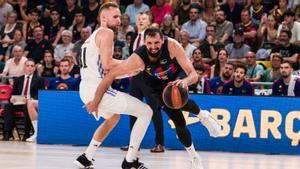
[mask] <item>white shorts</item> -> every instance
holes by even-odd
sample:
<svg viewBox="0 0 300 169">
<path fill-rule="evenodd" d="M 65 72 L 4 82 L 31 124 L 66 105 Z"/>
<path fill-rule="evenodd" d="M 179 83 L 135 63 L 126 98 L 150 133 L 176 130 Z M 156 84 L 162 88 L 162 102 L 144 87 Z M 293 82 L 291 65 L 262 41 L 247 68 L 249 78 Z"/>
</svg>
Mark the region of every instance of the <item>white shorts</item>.
<svg viewBox="0 0 300 169">
<path fill-rule="evenodd" d="M 130 100 L 134 97 L 128 97 L 129 95 L 125 93 L 109 88 L 105 94 L 104 95 L 98 107 L 100 116 L 104 118 L 105 119 L 107 119 L 111 117 L 115 114 L 123 114 L 126 110 L 128 106 L 128 103 L 130 103 L 129 98 Z M 98 84 L 93 84 L 81 81 L 79 91 L 81 100 L 82 100 L 84 104 L 93 100 L 95 92 L 98 86 Z"/>
</svg>

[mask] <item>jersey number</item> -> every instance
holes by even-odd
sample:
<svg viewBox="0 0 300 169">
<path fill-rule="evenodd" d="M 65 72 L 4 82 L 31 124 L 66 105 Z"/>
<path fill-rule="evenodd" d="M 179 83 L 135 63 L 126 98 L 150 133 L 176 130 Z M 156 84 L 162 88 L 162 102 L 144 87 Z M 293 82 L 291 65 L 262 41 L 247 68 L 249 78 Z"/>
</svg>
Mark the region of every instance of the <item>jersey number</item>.
<svg viewBox="0 0 300 169">
<path fill-rule="evenodd" d="M 87 68 L 86 61 L 86 47 L 84 47 L 82 53 L 82 60 L 83 68 Z"/>
</svg>

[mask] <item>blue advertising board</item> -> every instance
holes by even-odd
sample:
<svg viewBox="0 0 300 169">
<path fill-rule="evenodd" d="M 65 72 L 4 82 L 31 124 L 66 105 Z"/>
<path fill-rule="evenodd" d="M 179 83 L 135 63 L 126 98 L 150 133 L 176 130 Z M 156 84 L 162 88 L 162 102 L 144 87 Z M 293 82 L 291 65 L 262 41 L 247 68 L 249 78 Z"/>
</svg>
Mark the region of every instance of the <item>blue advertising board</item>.
<svg viewBox="0 0 300 169">
<path fill-rule="evenodd" d="M 190 98 L 196 101 L 199 106 L 203 109 L 209 110 L 222 126 L 222 132 L 220 137 L 216 138 L 210 137 L 205 127 L 201 125 L 198 119 L 188 112 L 183 112 L 190 131 L 192 135 L 193 142 L 197 150 L 240 152 L 252 152 L 263 153 L 300 154 L 300 148 L 299 144 L 300 136 L 300 98 L 279 97 L 249 96 L 228 96 L 206 95 L 191 95 Z M 101 124 L 102 120 L 97 121 L 82 108 L 83 104 L 80 99 L 78 92 L 64 91 L 41 91 L 39 98 L 39 124 L 38 143 L 43 144 L 59 144 L 88 145 L 95 129 Z M 130 133 L 128 116 L 122 115 L 118 124 L 102 145 L 107 146 L 121 147 L 128 144 Z M 169 119 L 165 113 L 163 113 L 165 142 L 165 146 L 169 149 L 182 149 L 184 148 L 177 139 L 173 123 Z M 151 123 L 142 144 L 142 148 L 150 148 L 154 146 L 154 131 L 153 126 Z"/>
</svg>

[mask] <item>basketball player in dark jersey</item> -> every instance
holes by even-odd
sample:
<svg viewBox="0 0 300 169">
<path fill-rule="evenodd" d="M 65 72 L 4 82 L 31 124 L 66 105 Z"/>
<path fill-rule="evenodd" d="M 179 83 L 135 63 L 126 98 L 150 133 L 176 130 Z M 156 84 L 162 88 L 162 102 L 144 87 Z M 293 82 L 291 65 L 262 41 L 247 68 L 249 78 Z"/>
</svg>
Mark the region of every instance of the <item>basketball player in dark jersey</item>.
<svg viewBox="0 0 300 169">
<path fill-rule="evenodd" d="M 186 125 L 182 110 L 190 112 L 196 115 L 208 130 L 211 136 L 217 137 L 220 133 L 221 129 L 220 125 L 216 121 L 208 111 L 201 111 L 198 105 L 194 101 L 190 100 L 188 102 L 182 109 L 171 109 L 164 105 L 161 96 L 164 88 L 168 83 L 172 83 L 176 85 L 181 85 L 185 87 L 194 83 L 197 81 L 197 74 L 191 63 L 185 55 L 182 46 L 175 40 L 171 38 L 165 37 L 162 34 L 157 28 L 147 28 L 144 34 L 145 45 L 140 47 L 121 65 L 111 69 L 103 79 L 102 83 L 98 87 L 93 101 L 89 105 L 93 105 L 97 106 L 101 100 L 103 95 L 113 81 L 115 77 L 132 73 L 143 70 L 145 75 L 146 83 L 152 90 L 152 92 L 163 107 L 166 113 L 175 124 L 177 136 L 188 152 L 191 160 L 191 169 L 203 169 L 202 162 L 193 145 L 191 135 Z M 183 79 L 179 79 L 178 76 L 183 70 L 187 76 Z M 91 112 L 94 112 L 95 107 L 90 106 L 86 108 Z"/>
</svg>

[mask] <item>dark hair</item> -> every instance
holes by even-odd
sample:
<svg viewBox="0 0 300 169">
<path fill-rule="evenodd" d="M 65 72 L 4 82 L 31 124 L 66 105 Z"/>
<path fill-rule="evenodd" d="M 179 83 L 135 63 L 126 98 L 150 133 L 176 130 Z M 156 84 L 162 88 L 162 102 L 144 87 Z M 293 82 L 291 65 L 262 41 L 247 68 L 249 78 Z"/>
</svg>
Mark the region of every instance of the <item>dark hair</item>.
<svg viewBox="0 0 300 169">
<path fill-rule="evenodd" d="M 220 67 L 220 63 L 218 59 L 219 55 L 221 51 L 225 51 L 225 52 L 227 56 L 227 59 L 229 55 L 227 50 L 224 48 L 222 48 L 218 50 L 217 55 L 217 60 L 216 58 L 215 63 L 214 76 L 219 76 L 219 75 L 221 71 Z"/>
<path fill-rule="evenodd" d="M 250 11 L 247 9 L 243 9 L 241 12 L 241 13 L 246 12 L 247 12 L 250 17 L 252 17 L 250 15 Z"/>
<path fill-rule="evenodd" d="M 83 16 L 83 9 L 82 8 L 78 8 L 75 12 L 75 16 L 77 14 L 82 14 Z"/>
<path fill-rule="evenodd" d="M 57 12 L 60 16 L 60 11 L 57 7 L 53 7 L 50 9 L 50 13 L 55 12 Z"/>
<path fill-rule="evenodd" d="M 112 7 L 115 8 L 119 8 L 119 5 L 117 3 L 113 2 L 107 2 L 103 4 L 102 4 L 100 8 L 98 13 L 100 14 L 103 10 L 108 9 Z"/>
<path fill-rule="evenodd" d="M 61 62 L 68 62 L 69 65 L 71 65 L 70 60 L 66 58 L 64 58 L 60 61 L 59 66 Z"/>
<path fill-rule="evenodd" d="M 280 35 L 282 33 L 286 33 L 290 39 L 292 36 L 292 32 L 288 29 L 283 29 L 280 31 Z"/>
<path fill-rule="evenodd" d="M 40 10 L 36 9 L 38 8 L 34 8 L 30 10 L 29 13 L 29 14 L 36 13 L 39 15 L 37 16 L 41 16 L 41 14 Z"/>
<path fill-rule="evenodd" d="M 153 37 L 156 36 L 158 33 L 162 39 L 163 38 L 163 34 L 162 33 L 158 28 L 154 27 L 150 27 L 146 29 L 144 33 L 144 40 L 146 37 L 147 36 Z"/>
<path fill-rule="evenodd" d="M 288 61 L 289 60 L 285 60 L 280 64 L 289 64 L 292 69 L 293 67 L 293 66 L 292 62 Z"/>
<path fill-rule="evenodd" d="M 205 69 L 203 65 L 199 63 L 194 63 L 193 65 L 194 69 L 200 71 L 205 72 Z"/>
<path fill-rule="evenodd" d="M 214 28 L 214 32 L 216 32 L 216 25 L 215 24 L 211 24 L 211 23 L 207 25 L 206 29 L 206 31 L 208 27 L 213 27 Z"/>
<path fill-rule="evenodd" d="M 237 70 L 239 68 L 244 69 L 246 75 L 247 71 L 247 69 L 246 65 L 242 64 L 238 64 L 237 66 L 236 64 L 235 70 Z"/>
<path fill-rule="evenodd" d="M 227 61 L 229 62 L 227 62 L 224 64 L 231 65 L 233 68 L 234 70 L 236 66 L 235 65 L 233 62 Z"/>
</svg>

